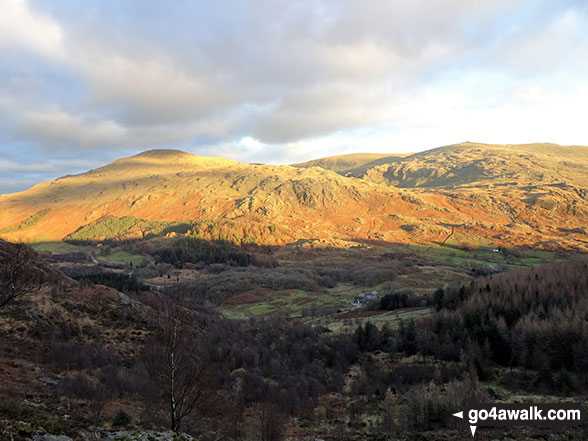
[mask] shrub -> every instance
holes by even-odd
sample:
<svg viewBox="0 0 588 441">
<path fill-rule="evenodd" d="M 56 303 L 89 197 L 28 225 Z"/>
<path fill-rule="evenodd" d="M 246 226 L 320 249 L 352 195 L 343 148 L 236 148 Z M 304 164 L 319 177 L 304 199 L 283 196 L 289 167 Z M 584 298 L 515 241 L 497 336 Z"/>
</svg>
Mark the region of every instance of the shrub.
<svg viewBox="0 0 588 441">
<path fill-rule="evenodd" d="M 367 287 L 372 287 L 388 281 L 393 281 L 397 275 L 395 271 L 391 269 L 385 268 L 369 268 L 356 271 L 354 280 L 354 284 L 358 284 Z"/>
<path fill-rule="evenodd" d="M 115 415 L 113 418 L 112 422 L 112 426 L 115 427 L 125 427 L 129 425 L 132 421 L 131 417 L 122 409 L 120 409 Z"/>
<path fill-rule="evenodd" d="M 148 290 L 149 288 L 138 280 L 136 277 L 121 273 L 116 273 L 105 272 L 101 273 L 79 276 L 73 278 L 77 280 L 86 280 L 95 284 L 99 284 L 107 286 L 123 292 L 140 292 Z"/>
<path fill-rule="evenodd" d="M 168 263 L 180 267 L 186 263 L 193 263 L 204 262 L 208 264 L 219 263 L 227 263 L 240 266 L 247 266 L 250 262 L 249 254 L 243 251 L 230 242 L 217 240 L 211 242 L 204 240 L 192 238 L 181 238 L 174 241 L 172 245 L 155 251 L 154 254 L 158 261 Z"/>
</svg>

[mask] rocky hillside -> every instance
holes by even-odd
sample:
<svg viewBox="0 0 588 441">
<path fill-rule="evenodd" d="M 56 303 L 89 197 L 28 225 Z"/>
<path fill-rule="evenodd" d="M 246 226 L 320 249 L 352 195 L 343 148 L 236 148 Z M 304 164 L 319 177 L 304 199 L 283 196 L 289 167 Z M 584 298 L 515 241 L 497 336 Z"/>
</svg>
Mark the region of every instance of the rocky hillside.
<svg viewBox="0 0 588 441">
<path fill-rule="evenodd" d="M 38 185 L 25 192 L 0 196 L 0 236 L 10 240 L 54 241 L 69 238 L 100 240 L 106 238 L 142 237 L 147 235 L 186 234 L 200 237 L 266 244 L 283 244 L 302 239 L 381 240 L 402 243 L 452 242 L 458 245 L 527 246 L 588 250 L 588 237 L 585 227 L 588 223 L 588 147 L 564 147 L 548 144 L 505 146 L 464 143 L 406 156 L 364 154 L 327 158 L 293 166 L 251 165 L 223 159 L 202 157 L 175 150 L 151 150 L 79 175 L 65 177 Z"/>
</svg>

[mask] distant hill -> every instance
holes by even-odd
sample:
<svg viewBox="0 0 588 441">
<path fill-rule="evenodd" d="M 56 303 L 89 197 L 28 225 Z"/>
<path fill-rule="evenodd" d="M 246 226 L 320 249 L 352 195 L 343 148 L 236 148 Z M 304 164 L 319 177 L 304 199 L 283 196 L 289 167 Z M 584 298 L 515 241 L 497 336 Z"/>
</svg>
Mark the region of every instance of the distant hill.
<svg viewBox="0 0 588 441">
<path fill-rule="evenodd" d="M 353 170 L 372 167 L 378 165 L 388 163 L 407 156 L 410 154 L 400 154 L 396 155 L 386 154 L 362 153 L 353 154 L 334 156 L 313 160 L 307 162 L 292 164 L 292 166 L 302 168 L 319 167 L 337 172 L 344 175 Z"/>
<path fill-rule="evenodd" d="M 451 188 L 455 187 L 504 184 L 535 186 L 540 185 L 566 185 L 580 187 L 588 187 L 588 148 L 579 146 L 561 146 L 553 144 L 497 145 L 472 143 L 463 143 L 430 150 L 390 161 L 351 171 L 350 175 L 368 180 L 403 188 L 426 187 L 436 187 Z"/>
<path fill-rule="evenodd" d="M 101 240 L 107 238 L 145 237 L 149 235 L 183 235 L 265 244 L 283 244 L 302 239 L 380 240 L 401 243 L 447 242 L 462 246 L 524 246 L 588 250 L 588 148 L 547 144 L 513 145 L 494 145 L 463 143 L 409 155 L 360 154 L 325 158 L 291 166 L 256 165 L 194 155 L 177 150 L 151 150 L 75 176 L 68 176 L 40 184 L 24 192 L 0 196 L 0 236 L 9 240 L 51 241 L 67 238 Z"/>
</svg>

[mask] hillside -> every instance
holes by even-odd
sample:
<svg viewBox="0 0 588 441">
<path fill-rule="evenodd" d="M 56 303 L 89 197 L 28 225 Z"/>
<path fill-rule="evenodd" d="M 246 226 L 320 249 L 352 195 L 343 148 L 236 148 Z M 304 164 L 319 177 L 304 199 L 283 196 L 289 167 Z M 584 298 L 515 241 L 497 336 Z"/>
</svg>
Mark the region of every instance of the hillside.
<svg viewBox="0 0 588 441">
<path fill-rule="evenodd" d="M 511 220 L 505 226 L 505 232 L 516 226 L 525 226 L 544 235 L 547 229 L 557 229 L 565 233 L 575 234 L 580 243 L 585 244 L 586 230 L 582 225 L 570 226 L 587 217 L 588 209 L 586 186 L 588 188 L 588 148 L 583 146 L 562 146 L 551 144 L 496 145 L 466 142 L 408 155 L 375 155 L 371 162 L 368 157 L 358 159 L 354 154 L 314 160 L 297 166 L 317 166 L 336 171 L 342 175 L 397 189 L 419 189 L 418 194 L 423 197 L 433 194 L 446 196 L 469 203 L 470 208 L 481 207 L 488 209 L 488 213 L 492 218 L 501 212 Z M 349 167 L 336 167 L 345 163 Z"/>
<path fill-rule="evenodd" d="M 221 273 L 212 273 L 218 264 L 202 269 L 192 284 L 179 283 L 158 292 L 119 286 L 115 289 L 99 285 L 118 272 L 111 270 L 75 281 L 49 265 L 34 253 L 29 262 L 47 275 L 43 285 L 0 310 L 0 440 L 180 440 L 193 439 L 161 431 L 169 426 L 169 382 L 198 381 L 195 389 L 180 388 L 177 396 L 186 393 L 201 405 L 183 418 L 181 428 L 203 441 L 223 439 L 260 439 L 265 407 L 272 406 L 290 439 L 315 439 L 329 429 L 331 441 L 379 439 L 420 440 L 469 439 L 450 416 L 470 400 L 507 402 L 582 401 L 587 389 L 586 374 L 588 339 L 586 288 L 588 284 L 586 259 L 475 277 L 409 254 L 383 254 L 366 249 L 362 256 L 333 264 L 334 250 L 328 250 L 329 265 L 293 266 L 289 264 L 271 268 L 225 266 Z M 543 439 L 546 432 L 538 428 L 485 428 L 481 439 Z M 247 290 L 224 301 L 220 314 L 203 302 L 196 283 L 211 281 L 204 293 L 225 296 L 237 285 Z M 371 304 L 357 308 L 351 304 L 354 294 L 376 284 L 381 293 Z M 0 274 L 16 257 L 15 250 L 25 245 L 0 242 Z M 249 307 L 248 320 L 234 320 L 225 314 L 228 307 Z M 298 315 L 287 315 L 306 290 L 317 304 L 313 313 L 307 302 L 298 304 Z M 585 439 L 582 428 L 566 427 L 556 431 L 567 439 Z M 252 305 L 265 296 L 266 303 L 281 295 L 278 314 L 266 304 Z M 246 289 L 247 277 L 265 284 L 265 288 Z M 336 294 L 347 300 L 338 304 L 319 303 Z M 166 362 L 170 347 L 173 353 L 171 370 Z M 359 399 L 363 405 L 350 412 Z"/>
<path fill-rule="evenodd" d="M 46 264 L 40 255 L 29 255 L 28 265 L 44 275 L 42 283 L 0 309 L 0 414 L 3 421 L 0 425 L 0 439 L 30 440 L 35 426 L 39 426 L 50 433 L 68 433 L 80 423 L 86 426 L 105 408 L 106 403 L 99 398 L 116 382 L 114 371 L 121 378 L 131 372 L 124 363 L 138 356 L 146 331 L 145 321 L 147 308 L 126 295 L 111 288 L 79 283 Z M 20 245 L 11 244 L 0 240 L 0 274 L 5 281 Z M 30 277 L 30 270 L 12 275 L 17 284 Z M 76 397 L 84 395 L 95 400 L 90 406 L 79 405 Z M 113 381 L 105 385 L 106 375 Z M 121 405 L 115 398 L 110 404 Z M 37 433 L 34 439 L 43 439 Z"/>
<path fill-rule="evenodd" d="M 361 207 L 378 204 L 377 199 L 381 197 L 374 185 L 358 180 L 349 180 L 329 171 L 318 169 L 303 170 L 287 166 L 265 166 L 244 164 L 212 158 L 206 158 L 177 151 L 151 151 L 117 161 L 104 167 L 74 176 L 68 176 L 36 186 L 25 192 L 1 197 L 2 217 L 0 221 L 3 236 L 14 239 L 20 237 L 35 240 L 59 240 L 74 232 L 80 227 L 112 217 L 119 218 L 127 216 L 156 221 L 193 221 L 236 229 L 233 234 L 275 242 L 310 236 L 317 218 L 309 213 L 318 213 L 319 217 L 332 213 L 343 214 L 343 219 L 331 218 L 336 230 L 343 227 L 349 217 L 348 212 L 357 212 Z M 281 225 L 284 238 L 280 239 L 276 225 Z M 264 237 L 271 233 L 275 238 Z M 326 226 L 320 229 L 332 230 Z"/>
<path fill-rule="evenodd" d="M 144 237 L 148 235 L 187 234 L 198 237 L 264 244 L 283 244 L 306 239 L 361 240 L 380 240 L 401 243 L 445 242 L 468 246 L 528 246 L 548 248 L 588 249 L 586 226 L 588 222 L 588 147 L 564 147 L 548 144 L 505 146 L 465 143 L 405 156 L 367 154 L 327 158 L 293 166 L 253 165 L 223 159 L 202 157 L 175 150 L 153 150 L 119 160 L 98 169 L 40 184 L 25 192 L 0 196 L 0 236 L 8 240 L 52 241 L 68 238 L 101 240 L 107 238 Z"/>
</svg>

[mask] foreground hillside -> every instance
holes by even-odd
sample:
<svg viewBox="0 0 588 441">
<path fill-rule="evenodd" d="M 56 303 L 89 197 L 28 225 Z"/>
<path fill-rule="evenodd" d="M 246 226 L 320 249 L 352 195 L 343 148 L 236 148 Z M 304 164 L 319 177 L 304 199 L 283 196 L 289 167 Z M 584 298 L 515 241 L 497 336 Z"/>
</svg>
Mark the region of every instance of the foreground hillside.
<svg viewBox="0 0 588 441">
<path fill-rule="evenodd" d="M 588 148 L 548 145 L 500 146 L 466 143 L 406 156 L 382 155 L 355 155 L 323 159 L 293 166 L 251 165 L 223 159 L 202 157 L 175 150 L 153 150 L 119 160 L 98 169 L 40 184 L 25 192 L 0 196 L 0 236 L 9 240 L 51 241 L 66 239 L 101 240 L 107 238 L 144 237 L 148 235 L 184 234 L 207 239 L 227 239 L 237 243 L 282 244 L 311 239 L 336 241 L 378 240 L 399 243 L 422 243 L 443 242 L 463 246 L 520 246 L 587 250 L 588 197 Z"/>
<path fill-rule="evenodd" d="M 27 288 L 25 295 L 0 308 L 0 439 L 44 441 L 95 440 L 190 440 L 163 430 L 186 431 L 201 441 L 316 440 L 341 441 L 416 440 L 431 441 L 471 439 L 468 429 L 457 424 L 452 416 L 470 400 L 512 402 L 570 401 L 585 404 L 588 338 L 586 290 L 588 286 L 587 260 L 583 259 L 483 276 L 458 272 L 456 268 L 436 266 L 411 256 L 370 253 L 361 257 L 364 266 L 353 272 L 329 255 L 330 267 L 318 264 L 295 267 L 286 264 L 265 268 L 214 263 L 204 264 L 192 284 L 180 283 L 155 290 L 136 284 L 120 283 L 130 277 L 105 266 L 103 273 L 70 279 L 22 244 L 10 244 L 0 240 L 0 282 L 11 278 L 17 250 L 28 249 L 27 272 L 16 273 L 16 281 L 28 281 L 29 270 L 38 273 L 44 283 Z M 230 293 L 229 279 L 242 286 L 247 276 L 264 284 L 247 292 L 248 299 L 268 292 L 268 287 L 293 294 L 305 291 L 318 297 L 321 289 L 349 290 L 350 277 L 365 289 L 377 283 L 381 294 L 363 307 L 350 306 L 353 314 L 317 309 L 302 317 L 266 311 L 247 320 L 233 320 L 205 304 Z M 585 440 L 585 427 L 543 428 L 479 428 L 477 440 Z M 170 419 L 172 402 L 194 405 L 180 419 Z M 389 289 L 380 283 L 384 279 L 415 289 Z M 214 282 L 201 292 L 212 298 L 202 300 L 198 286 L 207 279 Z M 245 295 L 236 295 L 229 300 L 245 302 Z M 431 286 L 408 284 L 419 279 Z M 334 326 L 332 320 L 343 321 L 343 326 Z M 440 279 L 452 272 L 452 279 Z"/>
</svg>

